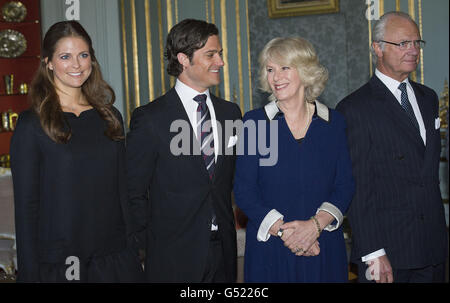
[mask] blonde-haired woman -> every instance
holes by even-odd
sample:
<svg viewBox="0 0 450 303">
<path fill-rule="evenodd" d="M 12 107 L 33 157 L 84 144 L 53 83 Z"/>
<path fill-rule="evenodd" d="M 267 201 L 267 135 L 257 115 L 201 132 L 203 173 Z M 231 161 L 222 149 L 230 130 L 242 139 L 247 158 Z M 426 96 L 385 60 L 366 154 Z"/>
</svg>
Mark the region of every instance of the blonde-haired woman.
<svg viewBox="0 0 450 303">
<path fill-rule="evenodd" d="M 237 158 L 234 190 L 236 202 L 249 218 L 246 235 L 245 268 L 245 282 L 347 282 L 347 260 L 341 223 L 354 192 L 354 183 L 345 133 L 345 122 L 340 114 L 317 101 L 325 86 L 328 76 L 327 70 L 320 64 L 313 46 L 303 38 L 275 38 L 265 46 L 259 57 L 261 86 L 264 91 L 271 93 L 270 102 L 263 108 L 248 112 L 244 117 L 244 121 L 255 120 L 257 138 L 264 136 L 267 142 L 278 142 L 277 146 L 270 149 L 277 153 L 277 163 L 272 166 L 262 166 L 260 159 L 268 156 L 260 153 L 252 154 L 253 148 L 248 145 L 255 141 L 247 128 L 240 138 L 244 153 Z M 262 127 L 261 121 L 265 121 L 266 127 Z M 268 131 L 276 126 L 276 132 Z M 275 135 L 278 140 L 270 140 Z"/>
</svg>

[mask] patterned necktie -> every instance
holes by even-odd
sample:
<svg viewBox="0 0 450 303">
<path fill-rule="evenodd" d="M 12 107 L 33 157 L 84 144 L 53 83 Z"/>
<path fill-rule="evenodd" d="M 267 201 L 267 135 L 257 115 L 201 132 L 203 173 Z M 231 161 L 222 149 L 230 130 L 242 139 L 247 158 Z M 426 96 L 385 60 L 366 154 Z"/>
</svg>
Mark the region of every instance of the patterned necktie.
<svg viewBox="0 0 450 303">
<path fill-rule="evenodd" d="M 210 177 L 212 179 L 214 172 L 215 164 L 214 145 L 214 141 L 212 128 L 210 114 L 208 108 L 206 104 L 207 94 L 200 94 L 193 98 L 198 103 L 197 114 L 197 136 L 201 144 L 201 153 Z"/>
<path fill-rule="evenodd" d="M 418 130 L 419 130 L 419 126 L 412 107 L 407 94 L 406 84 L 407 83 L 403 82 L 399 85 L 398 89 L 401 91 L 401 105 L 407 114 L 410 119 L 412 123 L 416 128 Z"/>
<path fill-rule="evenodd" d="M 198 104 L 197 113 L 197 136 L 200 140 L 201 146 L 201 152 L 204 162 L 209 174 L 210 179 L 212 179 L 214 172 L 215 164 L 214 145 L 214 141 L 210 114 L 208 108 L 206 104 L 207 94 L 200 94 L 193 98 Z M 211 230 L 218 230 L 216 216 L 213 209 L 211 224 Z"/>
</svg>

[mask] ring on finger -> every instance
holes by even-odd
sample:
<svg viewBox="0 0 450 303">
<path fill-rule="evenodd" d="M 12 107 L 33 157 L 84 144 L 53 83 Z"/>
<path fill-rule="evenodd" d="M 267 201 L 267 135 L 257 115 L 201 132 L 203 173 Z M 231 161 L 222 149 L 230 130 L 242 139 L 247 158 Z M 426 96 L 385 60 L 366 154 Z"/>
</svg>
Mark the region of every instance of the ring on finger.
<svg viewBox="0 0 450 303">
<path fill-rule="evenodd" d="M 281 228 L 280 228 L 277 233 L 277 236 L 281 238 L 283 235 L 284 230 Z"/>
</svg>

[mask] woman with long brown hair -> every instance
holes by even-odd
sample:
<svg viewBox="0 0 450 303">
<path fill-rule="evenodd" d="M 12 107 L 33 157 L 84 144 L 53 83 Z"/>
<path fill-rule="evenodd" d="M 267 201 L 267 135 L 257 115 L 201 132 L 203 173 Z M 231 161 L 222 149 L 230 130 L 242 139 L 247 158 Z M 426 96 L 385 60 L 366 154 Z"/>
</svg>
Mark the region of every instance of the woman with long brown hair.
<svg viewBox="0 0 450 303">
<path fill-rule="evenodd" d="M 123 124 L 121 114 L 112 106 L 116 98 L 111 87 L 103 80 L 90 37 L 77 21 L 64 21 L 53 24 L 44 37 L 41 63 L 32 83 L 30 92 L 31 108 L 21 113 L 11 142 L 11 165 L 14 185 L 18 267 L 18 281 L 33 282 L 133 282 L 140 281 L 142 270 L 137 253 L 128 247 L 125 169 L 124 163 L 125 155 Z"/>
</svg>

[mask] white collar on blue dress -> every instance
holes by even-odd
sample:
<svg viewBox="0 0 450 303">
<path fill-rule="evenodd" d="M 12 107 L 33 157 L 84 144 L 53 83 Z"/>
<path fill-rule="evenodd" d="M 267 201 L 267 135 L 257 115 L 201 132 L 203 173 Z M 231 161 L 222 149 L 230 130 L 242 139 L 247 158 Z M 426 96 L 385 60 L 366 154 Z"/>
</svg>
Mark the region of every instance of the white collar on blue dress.
<svg viewBox="0 0 450 303">
<path fill-rule="evenodd" d="M 264 105 L 264 110 L 268 119 L 272 120 L 276 117 L 278 113 L 282 113 L 278 106 L 276 100 L 269 103 L 265 106 Z M 329 122 L 329 110 L 327 106 L 323 104 L 316 100 L 315 99 L 316 110 L 317 116 L 323 120 L 327 122 Z"/>
</svg>

